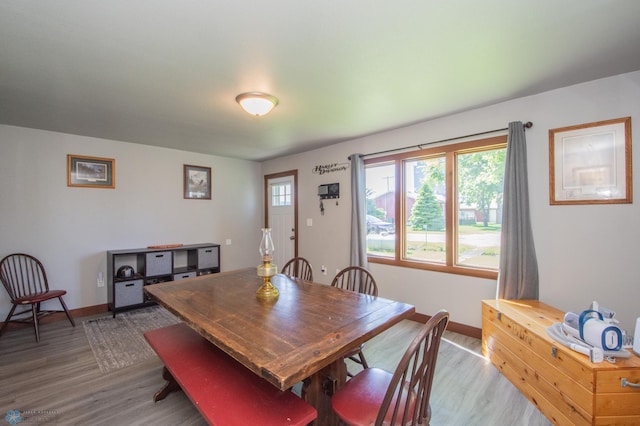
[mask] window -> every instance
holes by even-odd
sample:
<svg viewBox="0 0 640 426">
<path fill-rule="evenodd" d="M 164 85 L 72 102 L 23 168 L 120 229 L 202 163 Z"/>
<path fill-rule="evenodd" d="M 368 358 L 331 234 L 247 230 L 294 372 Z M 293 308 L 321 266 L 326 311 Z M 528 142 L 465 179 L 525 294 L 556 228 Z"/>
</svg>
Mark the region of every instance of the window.
<svg viewBox="0 0 640 426">
<path fill-rule="evenodd" d="M 490 138 L 366 160 L 367 227 L 367 249 L 369 261 L 432 270 L 491 278 L 497 277 L 500 248 L 502 198 L 506 144 L 506 136 Z"/>
<path fill-rule="evenodd" d="M 271 184 L 271 195 L 272 201 L 271 205 L 275 207 L 284 206 L 289 206 L 292 204 L 291 185 L 290 183 L 280 183 L 276 184 Z"/>
</svg>

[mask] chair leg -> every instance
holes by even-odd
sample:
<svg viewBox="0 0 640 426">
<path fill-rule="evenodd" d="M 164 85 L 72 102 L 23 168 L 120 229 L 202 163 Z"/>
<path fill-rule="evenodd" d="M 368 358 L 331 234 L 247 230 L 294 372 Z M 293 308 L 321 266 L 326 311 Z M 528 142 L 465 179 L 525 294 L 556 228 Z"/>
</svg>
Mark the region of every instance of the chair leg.
<svg viewBox="0 0 640 426">
<path fill-rule="evenodd" d="M 58 298 L 64 310 L 67 317 L 71 323 L 74 328 L 75 326 L 75 322 L 68 309 L 61 295 L 59 298 Z"/>
<path fill-rule="evenodd" d="M 362 351 L 361 349 L 358 353 L 348 357 L 351 360 L 356 363 L 358 363 L 362 365 L 363 369 L 369 369 L 368 364 L 366 360 Z M 347 376 L 351 378 L 352 377 L 355 375 L 353 374 L 348 371 L 347 372 Z"/>
<path fill-rule="evenodd" d="M 39 342 L 40 340 L 39 333 L 38 314 L 39 308 L 39 304 L 32 304 L 32 311 L 34 328 L 36 337 L 36 341 Z"/>
<path fill-rule="evenodd" d="M 17 307 L 17 305 L 13 304 L 11 309 L 7 316 L 1 329 L 0 330 L 0 336 L 1 336 L 8 324 L 10 319 L 13 315 L 14 312 Z"/>
<path fill-rule="evenodd" d="M 362 351 L 362 349 L 358 354 L 362 365 L 363 367 L 363 369 L 369 369 L 368 364 L 366 360 Z"/>
</svg>

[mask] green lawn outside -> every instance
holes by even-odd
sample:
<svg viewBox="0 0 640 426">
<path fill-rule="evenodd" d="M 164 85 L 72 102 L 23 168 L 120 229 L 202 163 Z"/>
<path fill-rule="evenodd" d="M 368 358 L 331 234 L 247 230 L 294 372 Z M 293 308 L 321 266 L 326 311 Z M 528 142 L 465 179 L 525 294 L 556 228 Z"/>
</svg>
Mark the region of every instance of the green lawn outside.
<svg viewBox="0 0 640 426">
<path fill-rule="evenodd" d="M 499 265 L 499 235 L 501 228 L 500 224 L 491 223 L 485 228 L 481 222 L 474 225 L 461 225 L 458 229 L 460 237 L 467 236 L 472 243 L 474 234 L 483 239 L 489 234 L 497 234 L 493 239 L 498 240 L 496 244 L 477 246 L 471 243 L 462 243 L 458 246 L 459 252 L 459 264 L 466 266 L 477 266 L 483 268 L 492 268 L 497 269 Z M 430 232 L 425 237 L 425 231 L 415 231 L 408 229 L 407 234 L 408 239 L 406 257 L 411 260 L 444 263 L 446 259 L 446 248 L 444 242 L 430 241 L 428 239 L 444 240 L 445 232 Z M 385 248 L 370 242 L 368 249 L 369 254 L 380 256 L 393 257 L 394 254 L 390 244 L 386 244 Z M 423 241 L 426 237 L 427 242 Z"/>
</svg>

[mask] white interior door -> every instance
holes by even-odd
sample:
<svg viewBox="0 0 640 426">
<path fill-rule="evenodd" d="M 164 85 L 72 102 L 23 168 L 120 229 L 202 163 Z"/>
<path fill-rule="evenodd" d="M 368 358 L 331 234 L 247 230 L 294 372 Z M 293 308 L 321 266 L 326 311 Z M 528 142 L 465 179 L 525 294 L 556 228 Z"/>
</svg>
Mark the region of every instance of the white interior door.
<svg viewBox="0 0 640 426">
<path fill-rule="evenodd" d="M 272 230 L 272 237 L 274 244 L 274 260 L 279 272 L 288 260 L 296 256 L 297 247 L 296 240 L 296 208 L 295 174 L 288 174 L 283 176 L 278 175 L 274 177 L 266 177 L 267 181 L 266 190 L 267 188 L 267 211 L 268 225 Z"/>
</svg>

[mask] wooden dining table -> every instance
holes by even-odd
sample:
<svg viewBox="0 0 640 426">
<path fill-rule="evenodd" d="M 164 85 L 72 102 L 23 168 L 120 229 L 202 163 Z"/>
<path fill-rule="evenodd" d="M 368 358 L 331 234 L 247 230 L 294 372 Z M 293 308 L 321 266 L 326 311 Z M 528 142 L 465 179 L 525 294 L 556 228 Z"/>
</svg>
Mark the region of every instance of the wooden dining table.
<svg viewBox="0 0 640 426">
<path fill-rule="evenodd" d="M 415 311 L 415 306 L 387 299 L 335 288 L 328 285 L 305 281 L 278 274 L 270 280 L 280 290 L 277 299 L 265 300 L 256 297 L 256 292 L 263 282 L 254 268 L 208 275 L 184 280 L 144 286 L 145 291 L 148 296 L 171 312 L 197 332 L 253 372 L 281 390 L 287 390 L 302 381 L 302 397 L 318 411 L 317 425 L 337 425 L 337 419 L 331 408 L 331 395 L 346 382 L 347 370 L 343 355 L 402 320 L 410 317 Z"/>
</svg>

